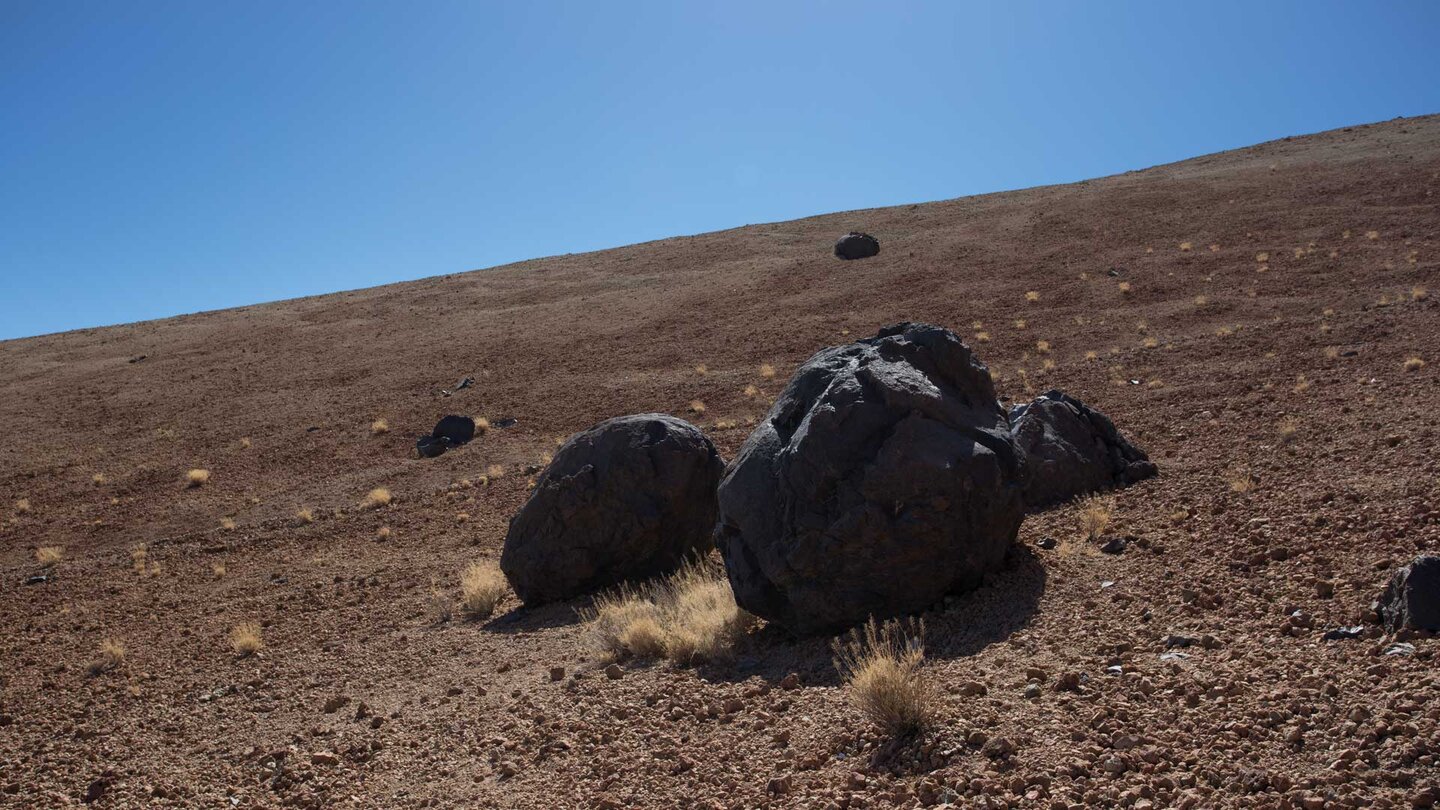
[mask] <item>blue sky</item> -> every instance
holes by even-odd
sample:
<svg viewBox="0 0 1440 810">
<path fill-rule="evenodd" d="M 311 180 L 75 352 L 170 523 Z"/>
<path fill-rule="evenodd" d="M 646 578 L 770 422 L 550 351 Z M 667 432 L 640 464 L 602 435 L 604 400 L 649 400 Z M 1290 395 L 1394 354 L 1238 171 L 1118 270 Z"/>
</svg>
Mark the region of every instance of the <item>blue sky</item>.
<svg viewBox="0 0 1440 810">
<path fill-rule="evenodd" d="M 684 2 L 620 3 L 109 0 L 0 0 L 0 339 L 330 292 L 766 221 L 1084 179 L 1296 134 L 1440 110 L 1440 2 L 886 2 Z"/>
</svg>

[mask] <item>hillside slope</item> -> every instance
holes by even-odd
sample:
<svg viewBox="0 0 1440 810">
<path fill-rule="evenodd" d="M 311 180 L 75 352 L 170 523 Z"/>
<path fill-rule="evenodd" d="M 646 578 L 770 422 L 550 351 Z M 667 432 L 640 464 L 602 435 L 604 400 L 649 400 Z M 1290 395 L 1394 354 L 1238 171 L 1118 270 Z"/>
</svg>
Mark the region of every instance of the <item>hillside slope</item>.
<svg viewBox="0 0 1440 810">
<path fill-rule="evenodd" d="M 760 225 L 313 298 L 0 343 L 0 727 L 0 806 L 63 807 L 99 783 L 104 806 L 627 807 L 912 806 L 951 791 L 965 802 L 1017 806 L 1093 804 L 1248 806 L 1305 800 L 1411 802 L 1436 785 L 1435 640 L 1417 638 L 1414 656 L 1379 656 L 1384 639 L 1321 642 L 1322 630 L 1358 621 L 1394 566 L 1440 545 L 1435 376 L 1440 367 L 1440 115 L 1309 135 L 1088 182 Z M 966 336 L 1012 399 L 1057 386 L 1102 409 L 1161 465 L 1161 477 L 1115 496 L 1115 529 L 1142 541 L 1121 557 L 1033 550 L 1038 538 L 1078 536 L 1070 506 L 1026 519 L 1017 565 L 979 592 L 954 599 L 927 617 L 945 728 L 913 763 L 870 765 L 875 741 L 846 703 L 824 639 L 796 641 L 762 630 L 729 667 L 695 670 L 635 667 L 614 681 L 596 675 L 573 604 L 437 626 L 426 619 L 431 587 L 450 589 L 467 561 L 497 557 L 506 524 L 556 440 L 611 415 L 665 410 L 704 425 L 728 459 L 792 371 L 813 352 L 902 320 L 933 321 Z M 413 439 L 450 411 L 519 421 L 439 459 L 415 459 Z M 1027 668 L 1087 673 L 1083 692 L 1022 697 Z M 832 240 L 853 228 L 882 240 L 878 258 L 842 263 L 829 255 Z M 265 624 L 265 654 L 237 661 L 225 641 L 232 625 L 249 619 Z M 84 672 L 105 637 L 126 642 L 126 666 L 96 678 Z M 39 546 L 64 547 L 52 581 L 27 587 Z M 1162 661 L 1171 634 L 1216 640 Z M 359 508 L 366 491 L 385 486 L 397 499 L 385 510 Z M 965 740 L 1007 738 L 1015 753 L 996 759 Z M 189 468 L 210 470 L 205 487 L 183 485 Z M 447 397 L 437 393 L 467 375 L 477 384 Z M 988 685 L 984 696 L 952 688 L 969 681 Z M 1291 627 L 1295 609 L 1313 618 L 1313 628 Z M 771 688 L 794 671 L 803 689 Z M 362 702 L 383 722 L 355 717 Z"/>
</svg>

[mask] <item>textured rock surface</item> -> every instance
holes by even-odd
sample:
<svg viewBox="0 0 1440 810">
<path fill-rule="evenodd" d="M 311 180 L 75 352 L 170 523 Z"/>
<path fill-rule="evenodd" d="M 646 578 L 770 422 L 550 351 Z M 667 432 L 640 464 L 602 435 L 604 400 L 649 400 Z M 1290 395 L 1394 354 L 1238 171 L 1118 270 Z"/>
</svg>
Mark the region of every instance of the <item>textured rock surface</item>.
<svg viewBox="0 0 1440 810">
<path fill-rule="evenodd" d="M 1134 446 L 1122 436 L 1108 417 L 1077 399 L 1052 389 L 1028 404 L 1014 406 L 1010 413 L 1012 434 L 1018 447 L 1026 455 L 1028 474 L 1025 496 L 1028 507 L 1040 507 L 1062 502 L 1087 493 L 1128 485 L 1157 474 L 1157 469 L 1144 452 Z"/>
<path fill-rule="evenodd" d="M 869 615 L 885 616 L 920 610 L 948 593 L 977 586 L 986 572 L 997 569 L 1016 535 L 1022 516 L 1023 463 L 1010 440 L 1006 415 L 996 400 L 990 374 L 953 333 L 935 326 L 909 323 L 888 327 L 873 338 L 819 352 L 798 371 L 727 470 L 719 489 L 720 521 L 715 534 L 740 606 L 800 634 L 832 630 L 864 621 Z"/>
<path fill-rule="evenodd" d="M 528 605 L 560 600 L 629 580 L 644 578 L 675 570 L 688 553 L 709 549 L 716 516 L 715 490 L 724 465 L 711 441 L 696 426 L 664 414 L 642 414 L 609 419 L 568 439 L 539 479 L 528 500 L 511 521 L 500 564 L 517 595 Z"/>
<path fill-rule="evenodd" d="M 1427 630 L 1440 632 L 1440 556 L 1428 555 L 1419 557 L 1409 565 L 1397 570 L 1374 607 L 1388 630 L 1393 632 L 1405 629 Z"/>
<path fill-rule="evenodd" d="M 839 258 L 847 260 L 868 258 L 879 254 L 880 247 L 879 241 L 868 234 L 857 232 L 851 232 L 837 240 L 834 249 L 834 255 Z"/>
</svg>

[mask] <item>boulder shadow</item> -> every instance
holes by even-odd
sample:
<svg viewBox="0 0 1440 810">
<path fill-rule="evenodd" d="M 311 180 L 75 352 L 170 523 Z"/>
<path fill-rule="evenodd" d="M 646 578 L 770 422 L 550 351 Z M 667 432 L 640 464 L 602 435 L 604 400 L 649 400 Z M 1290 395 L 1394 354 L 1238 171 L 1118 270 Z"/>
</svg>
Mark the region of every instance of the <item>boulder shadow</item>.
<svg viewBox="0 0 1440 810">
<path fill-rule="evenodd" d="M 556 602 L 530 607 L 521 605 L 507 612 L 477 623 L 484 631 L 502 634 L 516 634 L 576 625 L 585 622 L 585 611 L 593 604 L 593 597 L 589 596 L 561 602 Z"/>
<path fill-rule="evenodd" d="M 1047 582 L 1047 571 L 1031 549 L 1017 541 L 1008 555 L 1003 568 L 987 576 L 981 587 L 968 592 L 952 595 L 918 615 L 925 621 L 927 659 L 946 660 L 971 656 L 1025 628 L 1037 608 Z M 837 685 L 841 682 L 833 663 L 832 640 L 837 636 L 795 637 L 782 628 L 767 624 L 749 636 L 730 663 L 697 665 L 696 674 L 712 682 L 738 682 L 757 676 L 775 686 L 792 673 L 798 674 L 802 686 Z"/>
</svg>

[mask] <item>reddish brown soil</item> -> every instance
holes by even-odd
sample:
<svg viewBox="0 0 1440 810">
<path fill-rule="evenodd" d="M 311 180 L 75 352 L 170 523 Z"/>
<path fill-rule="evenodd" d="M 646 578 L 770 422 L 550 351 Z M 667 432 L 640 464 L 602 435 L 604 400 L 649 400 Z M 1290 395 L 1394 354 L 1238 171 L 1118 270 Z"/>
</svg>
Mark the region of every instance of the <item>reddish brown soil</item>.
<svg viewBox="0 0 1440 810">
<path fill-rule="evenodd" d="M 123 807 L 908 807 L 951 799 L 964 806 L 1410 806 L 1440 790 L 1440 683 L 1434 638 L 1415 638 L 1413 656 L 1382 656 L 1388 638 L 1322 642 L 1323 629 L 1360 621 L 1394 565 L 1440 545 L 1436 377 L 1440 369 L 1440 307 L 1437 266 L 1440 116 L 1300 137 L 1091 182 L 748 227 L 349 293 L 0 343 L 0 805 Z M 1027 518 L 1015 567 L 983 589 L 928 613 L 930 674 L 940 686 L 938 731 L 888 752 L 847 701 L 823 639 L 796 641 L 762 628 L 730 665 L 689 669 L 634 665 L 613 681 L 596 669 L 573 604 L 522 612 L 511 599 L 492 622 L 429 623 L 431 582 L 452 591 L 465 563 L 497 556 L 508 518 L 526 497 L 526 469 L 568 434 L 614 414 L 707 405 L 700 421 L 729 456 L 792 370 L 814 351 L 907 318 L 990 335 L 975 345 L 1011 398 L 1058 386 L 1103 409 L 1161 464 L 1161 477 L 1116 495 L 1113 533 L 1137 538 L 1122 556 L 1101 555 L 1080 538 L 1074 506 Z M 449 411 L 520 420 L 435 461 L 414 459 L 412 440 Z M 844 263 L 829 256 L 833 239 L 854 228 L 880 237 L 880 257 Z M 226 636 L 247 619 L 264 623 L 265 651 L 239 660 Z M 49 582 L 27 586 L 39 545 L 66 549 Z M 123 667 L 87 675 L 105 637 L 125 642 Z M 358 502 L 377 485 L 396 493 L 392 507 L 365 511 Z M 1163 661 L 1167 635 L 1214 638 Z M 1066 672 L 1086 675 L 1079 693 L 1051 689 Z M 447 399 L 435 393 L 467 374 L 478 384 Z M 1024 696 L 1029 668 L 1044 671 L 1039 697 Z M 147 544 L 147 573 L 132 569 L 131 547 Z M 199 489 L 181 483 L 194 466 L 213 474 Z M 1063 553 L 1035 547 L 1044 536 L 1065 540 Z M 1295 609 L 1313 617 L 1313 627 L 1290 628 Z M 505 476 L 481 485 L 487 466 L 503 465 Z"/>
</svg>

